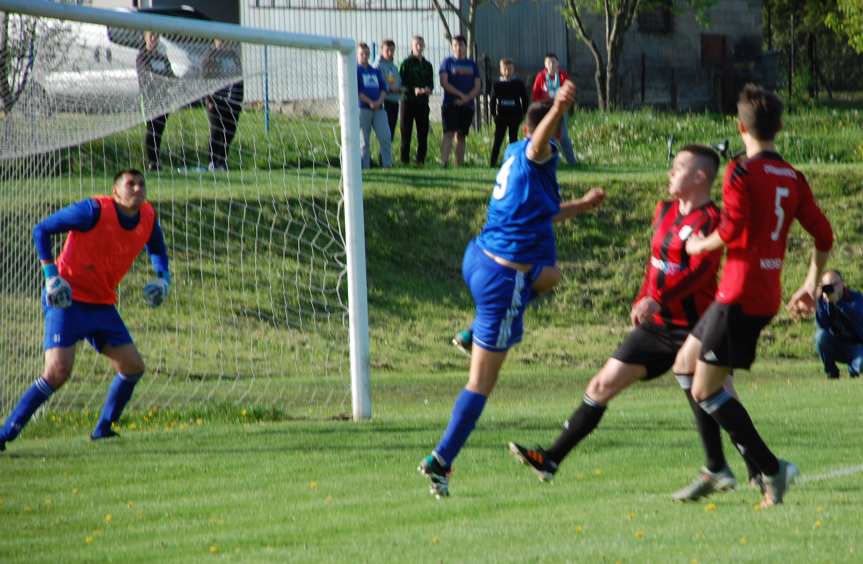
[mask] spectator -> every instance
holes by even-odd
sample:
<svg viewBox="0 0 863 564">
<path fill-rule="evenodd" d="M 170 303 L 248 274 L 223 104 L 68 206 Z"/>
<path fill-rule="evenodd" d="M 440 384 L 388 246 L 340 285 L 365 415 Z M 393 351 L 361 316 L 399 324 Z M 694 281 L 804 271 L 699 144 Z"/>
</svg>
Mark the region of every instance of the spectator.
<svg viewBox="0 0 863 564">
<path fill-rule="evenodd" d="M 559 60 L 556 54 L 549 52 L 545 57 L 544 63 L 545 67 L 536 75 L 532 90 L 532 101 L 542 101 L 548 99 L 553 99 L 562 84 L 568 80 L 568 74 L 563 70 L 559 68 Z M 564 157 L 569 165 L 575 165 L 577 161 L 569 133 L 568 122 L 569 115 L 567 113 L 561 123 L 562 130 L 561 149 Z"/>
<path fill-rule="evenodd" d="M 493 83 L 491 98 L 491 111 L 495 124 L 494 138 L 490 161 L 491 167 L 496 167 L 498 157 L 504 134 L 508 131 L 509 143 L 516 142 L 518 135 L 518 128 L 526 112 L 529 103 L 526 85 L 523 81 L 515 76 L 515 65 L 511 59 L 504 58 L 500 60 L 500 79 Z"/>
<path fill-rule="evenodd" d="M 381 166 L 389 169 L 392 165 L 391 138 L 383 105 L 386 94 L 385 87 L 385 80 L 381 72 L 369 64 L 370 51 L 367 43 L 359 43 L 357 53 L 358 64 L 357 69 L 358 95 L 360 112 L 361 148 L 362 168 L 367 169 L 371 167 L 370 142 L 370 134 L 373 127 L 381 149 Z"/>
<path fill-rule="evenodd" d="M 205 99 L 210 127 L 210 138 L 209 147 L 210 155 L 209 170 L 227 170 L 227 157 L 230 145 L 235 135 L 244 97 L 244 85 L 241 79 L 216 91 Z M 203 78 L 213 80 L 223 80 L 242 76 L 240 57 L 235 45 L 226 45 L 221 39 L 215 38 L 202 63 Z"/>
<path fill-rule="evenodd" d="M 167 99 L 164 91 L 168 88 L 165 79 L 176 78 L 168 58 L 158 49 L 159 41 L 158 33 L 145 31 L 143 35 L 144 45 L 136 57 L 136 68 L 144 112 L 147 113 L 151 107 L 163 105 Z M 146 166 L 147 171 L 157 171 L 162 167 L 159 155 L 161 140 L 169 113 L 157 116 L 146 122 L 145 142 Z"/>
<path fill-rule="evenodd" d="M 828 378 L 836 380 L 839 376 L 838 362 L 848 364 L 850 377 L 857 378 L 863 368 L 863 293 L 847 288 L 841 275 L 837 270 L 826 271 L 822 277 L 820 294 L 816 309 L 816 347 Z"/>
<path fill-rule="evenodd" d="M 384 106 L 392 139 L 394 139 L 395 128 L 398 120 L 399 110 L 399 104 L 401 97 L 402 83 L 398 68 L 394 62 L 395 42 L 390 39 L 384 39 L 382 43 L 381 53 L 377 62 L 377 68 L 382 74 L 385 80 L 386 88 L 386 94 L 384 102 Z"/>
<path fill-rule="evenodd" d="M 465 143 L 474 116 L 474 98 L 480 93 L 481 83 L 478 67 L 474 61 L 466 57 L 466 40 L 463 35 L 454 36 L 451 42 L 452 54 L 441 63 L 439 70 L 440 83 L 444 91 L 442 110 L 443 128 L 444 132 L 442 142 L 441 156 L 442 166 L 447 167 L 454 137 L 456 146 L 456 165 L 464 165 Z"/>
<path fill-rule="evenodd" d="M 417 130 L 417 146 L 416 163 L 424 164 L 427 152 L 427 142 L 429 130 L 429 96 L 433 89 L 433 68 L 430 62 L 424 59 L 423 54 L 425 46 L 424 39 L 419 35 L 412 37 L 411 48 L 411 55 L 402 62 L 399 71 L 401 77 L 404 93 L 404 102 L 402 106 L 401 137 L 401 161 L 405 164 L 409 164 L 412 129 L 415 121 Z"/>
</svg>

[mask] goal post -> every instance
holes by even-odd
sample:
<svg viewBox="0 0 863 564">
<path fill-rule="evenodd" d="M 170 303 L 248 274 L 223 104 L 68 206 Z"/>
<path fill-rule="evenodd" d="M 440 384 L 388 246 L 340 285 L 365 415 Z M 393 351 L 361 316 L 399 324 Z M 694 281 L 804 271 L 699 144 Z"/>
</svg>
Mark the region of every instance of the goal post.
<svg viewBox="0 0 863 564">
<path fill-rule="evenodd" d="M 322 388 L 311 359 L 322 358 L 338 372 L 341 344 L 323 343 L 314 330 L 329 337 L 344 329 L 352 418 L 357 421 L 371 418 L 369 339 L 362 181 L 359 142 L 355 40 L 280 32 L 229 24 L 150 14 L 107 10 L 35 0 L 0 0 L 5 27 L 3 40 L 11 43 L 21 62 L 17 77 L 4 76 L 4 95 L 18 102 L 0 111 L 0 210 L 0 233 L 30 231 L 33 217 L 17 210 L 32 200 L 42 217 L 82 197 L 107 191 L 107 166 L 141 168 L 145 132 L 161 114 L 171 114 L 167 121 L 168 163 L 147 179 L 149 192 L 161 199 L 157 207 L 166 235 L 183 241 L 168 244 L 172 262 L 181 273 L 167 305 L 179 319 L 170 321 L 132 304 L 140 292 L 128 280 L 121 285 L 120 311 L 136 339 L 143 333 L 150 347 L 169 347 L 171 354 L 142 351 L 166 381 L 152 385 L 167 404 L 208 399 L 278 403 L 280 381 L 308 390 L 309 402 L 338 403 L 339 388 Z M 123 92 L 135 65 L 118 60 L 121 47 L 105 44 L 103 31 L 72 46 L 53 45 L 51 73 L 37 68 L 46 55 L 45 43 L 22 40 L 33 21 L 84 24 L 113 29 L 155 32 L 178 43 L 199 41 L 194 57 L 173 46 L 189 67 L 188 79 L 172 79 L 157 101 L 145 103 L 143 93 Z M 35 253 L 23 250 L 0 255 L 10 280 L 0 285 L 0 349 L 6 367 L 0 371 L 0 404 L 5 414 L 39 362 L 33 346 L 21 346 L 20 341 L 41 342 L 41 324 L 37 318 L 40 281 Z M 242 75 L 247 92 L 235 138 L 225 173 L 213 161 L 212 116 L 201 108 L 201 100 L 237 81 L 238 76 L 201 77 L 195 73 L 198 57 L 215 38 L 242 47 Z M 327 94 L 299 92 L 289 60 L 303 60 L 294 51 L 332 54 L 337 59 L 331 83 L 316 84 L 316 91 L 333 92 L 339 110 L 316 114 Z M 266 130 L 243 136 L 273 103 L 284 116 Z M 106 385 L 104 361 L 78 360 L 72 382 L 85 370 L 100 370 Z M 68 405 L 93 409 L 103 394 L 103 389 Z M 142 257 L 126 279 L 145 280 L 149 267 Z M 209 357 L 200 362 L 192 341 L 205 338 Z M 220 293 L 215 305 L 195 295 L 210 288 Z M 189 376 L 172 388 L 174 366 L 182 366 Z M 135 399 L 150 406 L 146 388 Z M 252 50 L 270 49 L 269 62 Z M 218 381 L 219 390 L 205 389 L 207 380 Z M 184 319 L 202 317 L 205 328 Z M 220 286 L 218 276 L 227 273 L 233 277 Z M 199 370 L 186 366 L 198 362 L 208 366 Z M 207 115 L 210 120 L 210 141 L 205 135 Z M 255 379 L 267 389 L 254 391 Z M 10 25 L 4 16 L 20 17 Z M 11 336 L 12 325 L 24 329 Z M 337 143 L 337 157 L 328 155 Z"/>
</svg>

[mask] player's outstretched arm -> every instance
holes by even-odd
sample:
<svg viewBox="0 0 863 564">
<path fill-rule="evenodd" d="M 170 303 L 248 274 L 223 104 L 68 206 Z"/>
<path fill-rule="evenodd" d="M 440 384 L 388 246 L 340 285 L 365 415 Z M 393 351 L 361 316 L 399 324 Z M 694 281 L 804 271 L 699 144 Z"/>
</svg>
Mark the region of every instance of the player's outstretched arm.
<svg viewBox="0 0 863 564">
<path fill-rule="evenodd" d="M 805 280 L 802 286 L 794 293 L 786 306 L 787 310 L 793 318 L 797 319 L 811 315 L 816 310 L 816 293 L 818 282 L 826 266 L 829 255 L 829 251 L 821 251 L 816 248 L 812 255 L 808 272 Z"/>
<path fill-rule="evenodd" d="M 559 129 L 561 121 L 564 115 L 575 102 L 576 90 L 575 84 L 571 81 L 567 81 L 560 88 L 554 100 L 552 107 L 538 125 L 531 135 L 531 139 L 527 147 L 527 155 L 530 160 L 536 162 L 545 162 L 551 155 L 550 139 L 556 135 Z"/>
<path fill-rule="evenodd" d="M 603 189 L 599 188 L 591 188 L 585 195 L 580 198 L 571 200 L 561 204 L 559 212 L 552 219 L 553 222 L 561 222 L 572 218 L 578 215 L 592 210 L 600 206 L 604 200 L 606 195 Z"/>
</svg>

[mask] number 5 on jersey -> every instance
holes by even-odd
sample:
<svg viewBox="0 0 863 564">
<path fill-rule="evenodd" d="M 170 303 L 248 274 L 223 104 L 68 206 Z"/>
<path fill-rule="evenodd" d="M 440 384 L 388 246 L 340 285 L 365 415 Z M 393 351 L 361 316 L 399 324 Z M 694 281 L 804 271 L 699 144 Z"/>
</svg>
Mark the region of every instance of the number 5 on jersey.
<svg viewBox="0 0 863 564">
<path fill-rule="evenodd" d="M 789 189 L 784 187 L 777 187 L 775 195 L 775 212 L 777 221 L 775 230 L 771 234 L 771 238 L 774 242 L 778 240 L 784 223 L 785 214 L 781 204 L 782 199 L 788 197 L 790 193 Z"/>
<path fill-rule="evenodd" d="M 492 197 L 499 200 L 505 196 L 508 184 L 508 177 L 515 160 L 515 156 L 510 156 L 504 163 L 497 175 Z"/>
</svg>

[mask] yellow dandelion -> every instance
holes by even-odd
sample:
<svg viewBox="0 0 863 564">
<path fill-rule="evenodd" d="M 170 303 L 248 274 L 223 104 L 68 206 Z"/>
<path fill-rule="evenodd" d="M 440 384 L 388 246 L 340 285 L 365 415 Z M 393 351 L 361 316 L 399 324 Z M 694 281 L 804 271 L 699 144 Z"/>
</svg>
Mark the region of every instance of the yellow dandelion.
<svg viewBox="0 0 863 564">
<path fill-rule="evenodd" d="M 634 535 L 637 541 L 638 540 L 643 540 L 645 537 L 645 532 L 642 530 L 637 530 Z"/>
<path fill-rule="evenodd" d="M 113 519 L 112 515 L 110 514 L 106 514 L 103 519 L 106 524 L 108 524 L 112 523 Z"/>
<path fill-rule="evenodd" d="M 822 524 L 822 521 L 819 519 L 817 519 L 814 524 L 814 528 L 817 529 L 821 528 Z"/>
<path fill-rule="evenodd" d="M 86 536 L 84 540 L 85 544 L 92 544 L 94 541 L 94 537 L 92 536 Z"/>
<path fill-rule="evenodd" d="M 132 507 L 133 509 L 134 503 L 132 501 L 128 501 L 127 503 L 127 507 L 131 509 Z"/>
<path fill-rule="evenodd" d="M 211 545 L 209 548 L 209 553 L 212 554 L 218 554 L 220 550 L 218 546 L 216 545 Z"/>
<path fill-rule="evenodd" d="M 437 536 L 433 536 L 432 539 L 432 544 L 436 545 L 440 543 L 441 538 Z"/>
<path fill-rule="evenodd" d="M 596 476 L 600 476 L 604 473 L 603 472 L 601 468 L 596 468 L 595 470 L 594 468 L 593 474 Z"/>
<path fill-rule="evenodd" d="M 130 430 L 134 430 L 138 427 L 137 426 L 135 422 L 131 422 L 130 424 L 129 422 L 128 429 Z"/>
<path fill-rule="evenodd" d="M 247 410 L 246 409 L 242 409 L 241 414 L 242 417 L 246 417 L 248 414 Z"/>
<path fill-rule="evenodd" d="M 748 544 L 748 540 L 746 536 L 742 536 L 739 541 L 741 545 L 745 545 Z"/>
<path fill-rule="evenodd" d="M 630 511 L 627 515 L 627 519 L 631 521 L 632 520 L 636 517 L 636 513 L 632 511 Z"/>
<path fill-rule="evenodd" d="M 575 532 L 576 534 L 580 534 L 583 532 L 583 528 L 580 526 L 576 526 L 575 528 Z"/>
<path fill-rule="evenodd" d="M 317 481 L 312 480 L 312 481 L 309 482 L 308 487 L 309 489 L 313 490 L 317 490 L 319 486 Z"/>
<path fill-rule="evenodd" d="M 699 564 L 697 559 L 693 559 L 695 558 L 691 559 L 690 564 Z"/>
<path fill-rule="evenodd" d="M 201 418 L 197 418 L 196 420 L 196 424 L 200 426 L 203 425 L 203 419 Z"/>
<path fill-rule="evenodd" d="M 753 506 L 754 511 L 758 512 L 762 510 L 761 504 L 759 501 L 757 504 L 756 502 Z"/>
<path fill-rule="evenodd" d="M 704 508 L 706 512 L 712 512 L 716 511 L 717 507 L 716 503 L 712 502 L 710 502 L 706 504 Z"/>
</svg>

